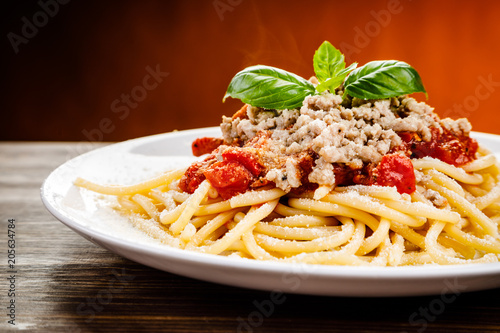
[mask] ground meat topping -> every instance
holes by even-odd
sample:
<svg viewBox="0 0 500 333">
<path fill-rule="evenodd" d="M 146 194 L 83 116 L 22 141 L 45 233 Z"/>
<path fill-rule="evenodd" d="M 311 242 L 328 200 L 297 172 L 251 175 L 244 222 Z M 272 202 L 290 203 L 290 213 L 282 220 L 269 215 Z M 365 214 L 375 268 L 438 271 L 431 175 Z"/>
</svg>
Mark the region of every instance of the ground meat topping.
<svg viewBox="0 0 500 333">
<path fill-rule="evenodd" d="M 273 182 L 279 187 L 288 192 L 292 189 L 322 185 L 333 186 L 341 184 L 371 184 L 375 181 L 372 171 L 382 161 L 383 157 L 394 152 L 398 152 L 409 157 L 417 157 L 412 149 L 417 149 L 417 156 L 424 151 L 433 151 L 429 148 L 437 138 L 453 140 L 441 150 L 461 152 L 466 157 L 452 160 L 454 165 L 472 160 L 475 153 L 474 140 L 468 138 L 471 127 L 469 122 L 465 119 L 454 120 L 448 119 L 441 120 L 430 106 L 407 96 L 402 96 L 381 100 L 363 100 L 343 95 L 342 87 L 334 93 L 326 92 L 321 94 L 306 97 L 300 109 L 268 110 L 247 105 L 238 111 L 236 116 L 223 118 L 221 126 L 224 142 L 229 145 L 258 148 L 254 151 L 264 169 L 262 179 L 266 182 Z M 305 151 L 311 159 L 306 171 L 300 166 Z"/>
</svg>

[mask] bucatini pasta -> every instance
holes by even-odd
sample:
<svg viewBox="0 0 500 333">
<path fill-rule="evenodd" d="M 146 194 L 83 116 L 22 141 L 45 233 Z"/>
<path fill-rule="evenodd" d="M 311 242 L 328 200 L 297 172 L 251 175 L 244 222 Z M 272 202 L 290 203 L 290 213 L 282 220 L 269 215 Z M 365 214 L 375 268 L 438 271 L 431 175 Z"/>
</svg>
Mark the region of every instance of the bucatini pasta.
<svg viewBox="0 0 500 333">
<path fill-rule="evenodd" d="M 340 75 L 346 76 L 354 67 L 330 60 L 340 68 L 326 79 L 320 67 L 329 57 L 323 50 L 331 45 L 323 44 L 314 56 L 316 76 L 303 81 L 294 77 L 288 79 L 278 70 L 263 66 L 240 72 L 233 80 L 227 95 L 244 100 L 244 106 L 231 117 L 224 117 L 221 126 L 223 138 L 200 138 L 193 142 L 194 155 L 209 155 L 185 168 L 170 171 L 135 185 L 101 185 L 79 178 L 74 183 L 79 187 L 116 198 L 117 210 L 129 218 L 134 226 L 169 246 L 211 254 L 280 262 L 298 262 L 333 265 L 372 265 L 387 266 L 497 262 L 500 255 L 500 170 L 495 156 L 470 137 L 471 125 L 466 119 L 440 119 L 430 106 L 406 95 L 424 88 L 408 88 L 402 94 L 397 82 L 393 83 L 394 95 L 389 97 L 367 86 L 359 93 L 360 77 L 368 72 L 379 86 L 379 72 L 391 69 L 390 78 L 396 78 L 409 68 L 394 62 L 368 64 L 352 72 L 336 86 L 327 84 Z M 285 89 L 282 81 L 303 86 L 306 93 L 298 99 L 300 104 L 287 104 L 289 99 L 300 94 L 302 90 L 265 95 L 262 85 L 272 79 L 280 80 L 281 89 Z M 242 74 L 246 84 L 260 74 L 266 76 L 260 88 L 234 87 Z M 281 104 L 272 98 L 281 98 L 286 101 Z M 377 92 L 382 97 L 372 98 Z M 269 91 L 277 88 L 271 84 Z"/>
</svg>

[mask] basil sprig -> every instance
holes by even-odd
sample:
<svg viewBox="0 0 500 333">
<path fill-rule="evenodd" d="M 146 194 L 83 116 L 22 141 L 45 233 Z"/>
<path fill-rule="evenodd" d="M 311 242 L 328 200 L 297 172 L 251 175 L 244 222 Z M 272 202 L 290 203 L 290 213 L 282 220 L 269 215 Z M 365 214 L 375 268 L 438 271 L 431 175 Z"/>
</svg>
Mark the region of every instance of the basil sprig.
<svg viewBox="0 0 500 333">
<path fill-rule="evenodd" d="M 328 89 L 332 92 L 336 88 L 342 83 L 349 72 L 356 68 L 357 63 L 353 63 L 347 68 L 345 68 L 346 64 L 344 60 L 344 55 L 329 42 L 325 40 L 315 53 L 313 59 L 313 65 L 316 76 L 320 84 L 316 86 L 316 90 L 320 93 Z"/>
<path fill-rule="evenodd" d="M 399 61 L 392 60 L 388 61 L 373 61 L 351 72 L 344 84 L 345 92 L 350 95 L 362 99 L 381 99 L 399 96 L 416 92 L 421 92 L 426 93 L 420 77 L 416 70 L 406 63 Z"/>
<path fill-rule="evenodd" d="M 326 90 L 332 91 L 344 82 L 345 94 L 362 99 L 383 99 L 418 92 L 426 92 L 419 75 L 416 70 L 404 62 L 392 60 L 388 61 L 372 61 L 363 66 L 356 69 L 357 64 L 353 63 L 346 68 L 345 56 L 326 40 L 314 54 L 313 61 L 314 70 L 319 83 L 315 86 L 307 80 L 297 75 L 278 68 L 263 65 L 251 66 L 237 73 L 231 81 L 223 100 L 229 97 L 239 99 L 243 102 L 254 106 L 269 109 L 292 109 L 300 107 L 305 97 L 321 93 Z"/>
</svg>

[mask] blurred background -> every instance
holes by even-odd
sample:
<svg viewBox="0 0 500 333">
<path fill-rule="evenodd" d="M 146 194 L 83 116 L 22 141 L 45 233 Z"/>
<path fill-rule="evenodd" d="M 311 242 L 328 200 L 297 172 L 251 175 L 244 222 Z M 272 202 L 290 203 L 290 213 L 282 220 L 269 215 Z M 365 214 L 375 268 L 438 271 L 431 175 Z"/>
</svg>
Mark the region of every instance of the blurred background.
<svg viewBox="0 0 500 333">
<path fill-rule="evenodd" d="M 104 1 L 58 0 L 20 1 L 8 0 L 2 2 L 2 83 L 0 140 L 118 141 L 164 132 L 218 125 L 223 114 L 231 116 L 241 105 L 241 101 L 229 100 L 222 104 L 222 98 L 231 79 L 238 71 L 250 65 L 261 64 L 279 67 L 307 78 L 313 75 L 312 57 L 318 46 L 326 39 L 345 53 L 348 64 L 355 61 L 361 65 L 369 61 L 395 59 L 410 63 L 420 74 L 428 93 L 428 102 L 443 117 L 469 117 L 475 130 L 500 134 L 500 67 L 498 60 L 500 49 L 500 1 L 366 0 L 337 1 L 327 0 L 290 1 L 286 0 L 265 1 L 257 0 Z M 417 94 L 416 99 L 425 100 L 424 94 Z"/>
</svg>

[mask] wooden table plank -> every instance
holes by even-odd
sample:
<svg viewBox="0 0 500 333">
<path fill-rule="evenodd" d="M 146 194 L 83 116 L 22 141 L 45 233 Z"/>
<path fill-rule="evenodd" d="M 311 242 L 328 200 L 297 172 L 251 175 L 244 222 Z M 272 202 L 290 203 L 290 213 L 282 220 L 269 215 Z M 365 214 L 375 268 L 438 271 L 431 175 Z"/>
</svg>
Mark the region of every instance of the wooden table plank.
<svg viewBox="0 0 500 333">
<path fill-rule="evenodd" d="M 8 302 L 6 277 L 7 221 L 10 217 L 16 219 L 16 327 L 38 332 L 97 332 L 133 331 L 200 332 L 347 332 L 500 332 L 500 289 L 459 294 L 454 300 L 444 302 L 441 296 L 390 298 L 364 298 L 326 297 L 286 294 L 282 304 L 271 304 L 269 292 L 244 289 L 209 283 L 179 276 L 137 264 L 99 247 L 77 235 L 49 214 L 40 202 L 39 189 L 44 179 L 54 168 L 82 151 L 82 143 L 0 143 L 0 212 L 1 222 L 0 241 L 3 253 L 1 303 L 4 310 L 0 330 L 13 330 L 5 311 Z"/>
</svg>

